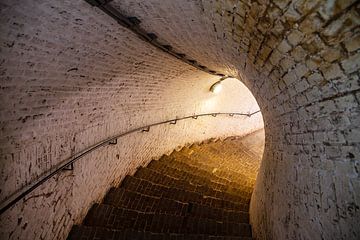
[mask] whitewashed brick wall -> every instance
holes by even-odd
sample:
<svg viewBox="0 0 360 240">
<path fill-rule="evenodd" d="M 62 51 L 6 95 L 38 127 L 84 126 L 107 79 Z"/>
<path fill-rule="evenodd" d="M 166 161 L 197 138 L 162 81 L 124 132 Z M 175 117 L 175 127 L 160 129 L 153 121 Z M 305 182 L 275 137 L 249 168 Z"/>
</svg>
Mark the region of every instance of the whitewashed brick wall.
<svg viewBox="0 0 360 240">
<path fill-rule="evenodd" d="M 5 0 L 0 2 L 0 163 L 1 175 L 0 179 L 1 201 L 36 179 L 42 174 L 73 154 L 113 135 L 156 122 L 198 113 L 217 112 L 253 112 L 259 108 L 250 91 L 239 80 L 231 79 L 224 81 L 223 92 L 217 95 L 210 94 L 209 87 L 220 78 L 202 72 L 163 53 L 139 39 L 131 32 L 119 26 L 115 21 L 84 1 L 26 0 Z M 218 138 L 249 133 L 263 126 L 261 113 L 250 118 L 242 116 L 234 117 L 207 117 L 179 122 L 175 125 L 165 125 L 152 128 L 149 133 L 135 133 L 119 140 L 118 145 L 102 148 L 77 162 L 74 170 L 61 173 L 20 201 L 17 205 L 0 216 L 0 239 L 65 239 L 72 225 L 81 221 L 91 204 L 101 199 L 109 188 L 118 184 L 125 175 L 133 173 L 137 167 L 170 152 L 177 147 L 211 138 Z"/>
</svg>

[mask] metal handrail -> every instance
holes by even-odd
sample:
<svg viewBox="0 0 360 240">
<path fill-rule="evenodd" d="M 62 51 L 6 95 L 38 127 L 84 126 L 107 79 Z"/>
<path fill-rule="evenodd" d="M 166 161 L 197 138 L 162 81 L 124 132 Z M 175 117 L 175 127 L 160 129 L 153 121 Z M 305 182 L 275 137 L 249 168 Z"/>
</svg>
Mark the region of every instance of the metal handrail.
<svg viewBox="0 0 360 240">
<path fill-rule="evenodd" d="M 255 114 L 260 112 L 260 110 L 250 113 L 242 113 L 230 112 L 232 113 L 225 112 L 221 112 L 207 113 L 188 116 L 173 119 L 155 123 L 141 127 L 130 130 L 124 133 L 121 133 L 117 135 L 102 141 L 89 147 L 78 153 L 70 157 L 63 161 L 64 163 L 60 164 L 38 179 L 32 183 L 28 185 L 16 192 L 6 199 L 0 204 L 1 206 L 0 214 L 4 213 L 7 210 L 27 195 L 33 191 L 52 177 L 60 172 L 64 170 L 68 170 L 67 167 L 72 167 L 74 163 L 86 155 L 104 146 L 115 144 L 117 143 L 117 139 L 135 132 L 141 131 L 142 132 L 148 132 L 151 127 L 167 123 L 174 124 L 179 121 L 192 118 L 196 119 L 199 117 L 207 116 L 211 116 L 215 117 L 218 115 L 226 115 L 230 116 L 239 115 L 250 117 Z"/>
</svg>

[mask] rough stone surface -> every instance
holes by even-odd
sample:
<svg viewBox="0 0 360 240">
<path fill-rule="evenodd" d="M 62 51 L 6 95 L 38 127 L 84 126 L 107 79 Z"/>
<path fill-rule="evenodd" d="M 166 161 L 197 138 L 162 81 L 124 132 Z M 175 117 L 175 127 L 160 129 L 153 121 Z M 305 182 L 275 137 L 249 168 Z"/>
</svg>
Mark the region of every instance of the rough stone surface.
<svg viewBox="0 0 360 240">
<path fill-rule="evenodd" d="M 236 76 L 251 90 L 260 106 L 264 118 L 266 137 L 265 151 L 251 203 L 250 216 L 254 236 L 259 239 L 359 239 L 360 199 L 360 179 L 359 175 L 360 147 L 359 123 L 360 119 L 360 86 L 358 56 L 359 48 L 359 2 L 355 1 L 226 0 L 167 1 L 159 0 L 114 0 L 111 4 L 127 15 L 139 17 L 143 28 L 156 34 L 161 41 L 212 69 Z M 133 124 L 137 126 L 153 119 L 155 110 L 162 113 L 163 118 L 178 114 L 193 113 L 195 108 L 184 109 L 184 105 L 194 106 L 194 95 L 199 101 L 197 107 L 203 106 L 198 89 L 206 89 L 214 79 L 175 61 L 137 40 L 100 11 L 81 1 L 37 1 L 37 6 L 26 1 L 1 1 L 1 56 L 8 56 L 0 60 L 1 72 L 2 161 L 2 182 L 11 174 L 7 190 L 1 190 L 4 197 L 30 178 L 28 171 L 14 171 L 31 167 L 33 173 L 39 173 L 51 166 L 46 159 L 62 159 L 74 149 L 73 138 L 76 132 L 76 151 Z M 133 169 L 143 160 L 134 160 L 137 156 L 134 151 L 114 153 L 108 150 L 95 155 L 93 164 L 89 161 L 78 169 L 82 172 L 90 171 L 80 180 L 74 181 L 79 175 L 67 173 L 59 177 L 62 191 L 75 196 L 70 203 L 75 209 L 83 199 L 99 199 L 102 195 L 99 189 Z M 66 208 L 52 212 L 57 226 L 42 219 L 35 225 L 46 230 L 40 230 L 24 221 L 21 216 L 36 216 L 36 211 L 25 207 L 22 214 L 14 210 L 10 231 L 15 238 L 22 234 L 21 227 L 30 226 L 37 230 L 32 236 L 47 238 L 54 232 L 63 237 L 68 230 L 68 219 L 81 218 L 86 210 L 64 214 Z M 120 162 L 113 177 L 96 176 L 88 169 L 101 167 L 95 160 L 108 159 L 118 153 L 123 160 L 125 154 L 129 160 Z M 66 199 L 66 195 L 59 194 L 46 195 L 39 189 L 38 198 L 31 198 L 26 202 L 36 209 L 40 202 L 50 205 L 53 199 Z M 107 178 L 103 185 L 83 192 L 77 191 L 91 178 Z M 32 144 L 39 133 L 48 135 L 57 129 L 62 129 L 47 139 L 41 138 L 44 144 Z M 163 138 L 163 129 L 151 138 L 142 139 L 142 144 L 152 147 L 152 140 Z M 202 138 L 191 135 L 200 127 L 189 128 L 186 142 Z M 142 146 L 138 141 L 126 139 L 129 150 L 133 145 Z M 125 89 L 134 89 L 132 96 L 124 94 Z M 287 43 L 285 51 L 278 50 L 282 42 Z M 54 189 L 57 185 L 54 180 L 46 189 Z M 55 158 L 43 153 L 51 152 L 60 157 Z M 177 144 L 172 143 L 159 154 Z M 154 90 L 160 87 L 167 89 L 160 92 Z M 40 162 L 47 167 L 39 169 Z M 143 105 L 154 111 L 144 110 Z M 145 79 L 153 79 L 152 85 Z M 218 109 L 228 106 L 221 104 Z M 145 75 L 139 74 L 140 68 Z"/>
</svg>

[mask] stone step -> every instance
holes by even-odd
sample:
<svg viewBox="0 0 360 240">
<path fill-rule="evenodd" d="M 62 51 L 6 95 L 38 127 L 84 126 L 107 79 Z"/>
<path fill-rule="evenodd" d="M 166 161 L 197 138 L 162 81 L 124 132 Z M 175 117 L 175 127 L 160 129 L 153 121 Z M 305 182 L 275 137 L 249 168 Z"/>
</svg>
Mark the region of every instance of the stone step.
<svg viewBox="0 0 360 240">
<path fill-rule="evenodd" d="M 227 210 L 194 203 L 185 203 L 165 198 L 153 197 L 144 195 L 120 188 L 112 188 L 109 192 L 104 200 L 104 204 L 112 205 L 112 206 L 134 210 L 141 212 L 167 214 L 185 216 L 195 216 L 200 218 L 204 218 L 222 221 L 245 223 L 249 223 L 249 215 L 247 212 L 239 211 Z"/>
<path fill-rule="evenodd" d="M 249 204 L 244 204 L 225 200 L 220 197 L 215 197 L 205 196 L 195 192 L 188 191 L 174 187 L 167 187 L 163 185 L 153 183 L 149 181 L 131 176 L 126 176 L 121 185 L 122 188 L 145 195 L 156 197 L 161 197 L 175 200 L 186 203 L 196 203 L 216 208 L 221 208 L 229 210 L 233 210 L 242 211 L 248 212 Z"/>
<path fill-rule="evenodd" d="M 241 195 L 236 194 L 232 194 L 224 191 L 218 191 L 212 188 L 200 183 L 192 183 L 187 180 L 179 179 L 171 177 L 167 175 L 162 174 L 162 173 L 149 168 L 139 168 L 135 174 L 134 177 L 146 180 L 156 184 L 162 185 L 167 187 L 171 187 L 180 188 L 191 192 L 195 192 L 205 196 L 209 196 L 214 197 L 221 198 L 225 200 L 236 202 L 247 204 L 249 203 L 249 194 L 245 192 Z"/>
<path fill-rule="evenodd" d="M 70 240 L 153 240 L 151 239 L 162 240 L 253 240 L 249 237 L 223 236 L 216 236 L 196 234 L 185 234 L 163 233 L 154 233 L 142 231 L 136 231 L 131 229 L 117 230 L 113 230 L 99 227 L 79 226 L 74 226 L 71 231 L 67 239 Z"/>
<path fill-rule="evenodd" d="M 231 182 L 224 179 L 219 179 L 218 177 L 211 173 L 204 171 L 181 162 L 177 162 L 173 161 L 170 164 L 165 161 L 152 160 L 146 167 L 171 177 L 189 181 L 190 182 L 196 184 L 205 185 L 215 190 L 241 196 L 249 196 L 248 200 L 251 198 L 252 188 L 245 187 Z"/>
<path fill-rule="evenodd" d="M 130 229 L 138 231 L 142 230 L 159 233 L 176 233 L 199 234 L 207 234 L 224 236 L 225 234 L 231 236 L 240 236 L 251 237 L 251 229 L 250 225 L 246 223 L 224 222 L 190 216 L 185 217 L 176 215 L 149 213 L 143 213 L 127 209 L 114 207 L 110 205 L 100 204 L 95 204 L 90 210 L 84 221 L 86 226 L 94 226 L 107 228 L 115 230 Z"/>
</svg>

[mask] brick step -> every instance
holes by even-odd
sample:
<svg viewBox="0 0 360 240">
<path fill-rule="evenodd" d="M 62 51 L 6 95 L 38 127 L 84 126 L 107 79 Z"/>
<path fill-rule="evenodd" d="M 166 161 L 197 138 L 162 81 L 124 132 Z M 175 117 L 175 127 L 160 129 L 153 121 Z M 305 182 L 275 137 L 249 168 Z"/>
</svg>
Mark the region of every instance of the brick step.
<svg viewBox="0 0 360 240">
<path fill-rule="evenodd" d="M 179 188 L 187 191 L 194 192 L 198 193 L 202 195 L 207 196 L 218 198 L 222 198 L 222 199 L 234 202 L 242 203 L 246 204 L 249 203 L 249 194 L 245 193 L 241 196 L 228 193 L 220 191 L 217 191 L 204 185 L 195 185 L 191 183 L 186 180 L 182 180 L 170 177 L 162 174 L 151 169 L 145 168 L 141 168 L 136 172 L 135 177 L 149 181 L 155 184 L 163 185 L 163 186 L 175 188 Z"/>
<path fill-rule="evenodd" d="M 248 180 L 247 176 L 246 176 L 240 172 L 233 171 L 231 167 L 226 169 L 222 166 L 218 160 L 214 161 L 209 156 L 205 156 L 201 153 L 197 152 L 193 152 L 192 155 L 182 151 L 173 151 L 168 157 L 174 159 L 178 161 L 187 163 L 188 164 L 207 171 L 214 174 L 220 178 L 224 178 L 230 181 L 235 182 L 242 186 L 244 185 L 251 184 Z M 226 162 L 225 166 L 230 166 Z M 216 172 L 213 173 L 214 169 L 217 169 Z"/>
<path fill-rule="evenodd" d="M 177 161 L 186 163 L 197 168 L 205 170 L 208 172 L 212 172 L 214 169 L 219 167 L 219 163 L 216 164 L 216 165 L 213 163 L 211 163 L 211 159 L 207 157 L 201 156 L 201 158 L 199 159 L 193 158 L 194 154 L 200 154 L 196 152 L 195 152 L 191 154 L 181 151 L 173 151 L 169 156 L 165 156 L 168 158 L 173 159 Z M 225 177 L 221 176 L 219 177 L 223 178 Z"/>
<path fill-rule="evenodd" d="M 160 240 L 253 240 L 249 237 L 221 236 L 217 236 L 194 234 L 155 233 L 140 231 L 136 231 L 131 229 L 117 230 L 113 230 L 99 227 L 79 226 L 74 226 L 71 231 L 67 239 L 70 240 L 150 240 L 155 239 Z"/>
<path fill-rule="evenodd" d="M 213 181 L 215 180 L 210 174 L 206 176 L 200 173 L 195 172 L 200 170 L 198 169 L 192 169 L 194 170 L 190 171 L 187 169 L 178 168 L 174 166 L 171 164 L 167 164 L 163 161 L 159 161 L 153 160 L 147 166 L 147 168 L 153 169 L 164 174 L 171 176 L 175 178 L 181 178 L 188 179 L 195 183 L 205 183 L 209 185 L 212 184 L 215 186 L 213 188 L 217 190 L 225 190 L 226 186 L 226 185 L 221 183 Z"/>
<path fill-rule="evenodd" d="M 195 164 L 199 164 L 202 166 L 206 166 L 212 168 L 216 167 L 220 170 L 225 167 L 223 174 L 227 177 L 235 177 L 235 179 L 239 178 L 240 180 L 246 178 L 246 176 L 239 172 L 233 171 L 234 167 L 232 167 L 237 165 L 236 162 L 230 160 L 224 156 L 224 157 L 211 153 L 209 150 L 205 151 L 202 147 L 200 152 L 200 150 L 190 151 L 175 151 L 170 155 L 171 157 L 178 158 L 182 160 L 187 160 L 181 157 L 185 157 L 192 161 Z"/>
<path fill-rule="evenodd" d="M 204 218 L 216 220 L 243 223 L 249 223 L 249 215 L 247 212 L 239 211 L 226 210 L 219 208 L 214 208 L 209 206 L 193 203 L 185 203 L 165 198 L 153 197 L 137 193 L 121 188 L 112 188 L 109 192 L 104 200 L 104 204 L 111 205 L 116 207 L 125 208 L 141 212 L 169 214 L 173 215 L 188 216 L 195 216 L 200 218 Z"/>
<path fill-rule="evenodd" d="M 139 231 L 147 231 L 159 233 L 176 233 L 199 234 L 223 235 L 236 236 L 240 236 L 251 237 L 251 229 L 250 225 L 246 223 L 224 222 L 215 221 L 215 220 L 189 216 L 185 217 L 176 215 L 149 213 L 143 213 L 127 209 L 114 207 L 110 205 L 100 204 L 95 204 L 90 210 L 84 221 L 85 225 L 101 227 L 117 230 L 126 229 L 131 229 Z"/>
<path fill-rule="evenodd" d="M 244 166 L 243 164 L 239 164 L 239 163 L 238 159 L 241 158 L 243 163 L 245 161 L 251 162 L 258 161 L 260 164 L 261 158 L 258 153 L 256 154 L 249 150 L 249 147 L 237 142 L 231 141 L 227 141 L 227 147 L 225 151 L 224 152 L 223 147 L 218 144 L 211 145 L 209 148 L 210 156 L 215 158 L 216 156 L 222 158 L 226 159 L 226 161 L 225 165 L 227 166 L 231 166 L 231 170 L 235 172 L 243 172 Z M 256 179 L 256 176 L 250 174 L 249 176 L 248 174 L 246 175 L 253 187 L 254 184 Z M 250 172 L 257 172 L 255 168 Z M 236 156 L 235 158 L 231 156 Z"/>
<path fill-rule="evenodd" d="M 244 175 L 239 172 L 234 171 L 231 169 L 222 169 L 221 164 L 219 167 L 219 163 L 215 161 L 212 161 L 210 157 L 202 155 L 202 153 L 196 152 L 195 151 L 193 155 L 189 155 L 185 153 L 180 151 L 180 152 L 175 151 L 168 157 L 178 160 L 205 170 L 209 172 L 213 172 L 215 168 L 216 169 L 218 169 L 213 173 L 217 176 L 228 179 L 229 180 L 243 186 L 248 186 L 250 190 L 252 187 L 252 183 L 251 181 L 247 181 L 247 176 Z"/>
<path fill-rule="evenodd" d="M 170 214 L 175 215 L 186 216 L 188 209 L 188 203 L 181 202 L 171 199 L 159 197 L 150 196 L 131 191 L 123 188 L 112 188 L 107 194 L 103 202 L 105 204 L 112 205 L 116 207 L 125 208 L 141 212 Z"/>
<path fill-rule="evenodd" d="M 163 157 L 156 161 L 152 161 L 151 163 L 157 163 L 165 165 L 171 168 L 180 169 L 184 171 L 188 172 L 194 175 L 197 175 L 213 180 L 213 181 L 223 185 L 227 185 L 231 182 L 227 179 L 219 177 L 213 174 L 212 171 L 200 168 L 197 166 L 188 163 L 183 161 L 180 161 L 172 157 L 168 156 L 163 156 Z"/>
<path fill-rule="evenodd" d="M 212 179 L 215 182 L 224 185 L 230 185 L 228 186 L 234 189 L 243 189 L 246 184 L 247 184 L 245 179 L 242 184 L 235 182 L 234 182 L 228 179 L 223 178 L 219 176 L 215 175 L 216 170 L 214 174 L 214 168 L 208 169 L 204 169 L 197 167 L 199 166 L 194 165 L 190 162 L 179 161 L 176 159 L 172 157 L 168 156 L 164 156 L 157 161 L 151 161 L 154 162 L 158 162 L 173 168 L 178 169 L 191 173 L 195 175 L 198 175 Z M 247 191 L 252 191 L 252 187 L 246 186 Z"/>
<path fill-rule="evenodd" d="M 236 194 L 232 194 L 224 191 L 219 191 L 207 186 L 203 182 L 203 184 L 198 183 L 196 184 L 192 183 L 187 180 L 179 179 L 171 177 L 155 170 L 150 168 L 139 168 L 135 174 L 134 177 L 146 180 L 156 184 L 163 185 L 169 187 L 174 187 L 183 189 L 189 191 L 198 193 L 202 195 L 220 198 L 220 197 L 226 200 L 236 202 L 249 204 L 249 197 L 250 199 L 249 193 L 245 192 L 240 195 Z"/>
<path fill-rule="evenodd" d="M 192 167 L 184 163 L 172 161 L 170 164 L 165 161 L 161 161 L 153 160 L 146 167 L 171 177 L 190 181 L 191 183 L 209 186 L 211 188 L 218 191 L 225 192 L 235 195 L 243 196 L 249 196 L 248 199 L 249 200 L 251 196 L 252 188 L 250 188 L 238 185 L 224 179 L 220 179 L 213 174 L 197 168 Z"/>
<path fill-rule="evenodd" d="M 239 153 L 247 155 L 251 157 L 257 157 L 257 155 L 252 154 L 249 150 L 249 148 L 240 142 L 241 143 L 234 141 L 236 142 L 229 140 L 231 141 L 226 141 L 226 148 L 225 150 L 222 144 L 215 143 L 209 144 L 205 146 L 195 146 L 191 149 L 189 149 L 183 148 L 183 152 L 189 153 L 194 151 L 203 153 L 209 156 L 210 157 L 226 157 L 226 161 L 231 160 L 232 160 L 229 156 L 235 155 Z"/>
<path fill-rule="evenodd" d="M 222 221 L 227 222 L 248 223 L 249 223 L 249 213 L 247 212 L 239 211 L 225 210 L 220 208 L 216 208 L 204 205 L 194 203 L 189 206 L 188 210 L 188 214 L 192 216 L 197 216 L 195 217 L 210 219 Z"/>
<path fill-rule="evenodd" d="M 243 211 L 248 212 L 249 208 L 249 204 L 243 204 L 222 199 L 221 197 L 214 197 L 204 196 L 198 193 L 194 192 L 188 191 L 174 187 L 167 187 L 162 185 L 156 184 L 146 180 L 137 178 L 132 176 L 126 176 L 122 183 L 121 187 L 134 192 L 155 197 L 161 197 L 169 199 L 175 200 L 186 203 L 196 203 L 216 208 L 220 208 L 224 209 L 231 210 Z"/>
</svg>

